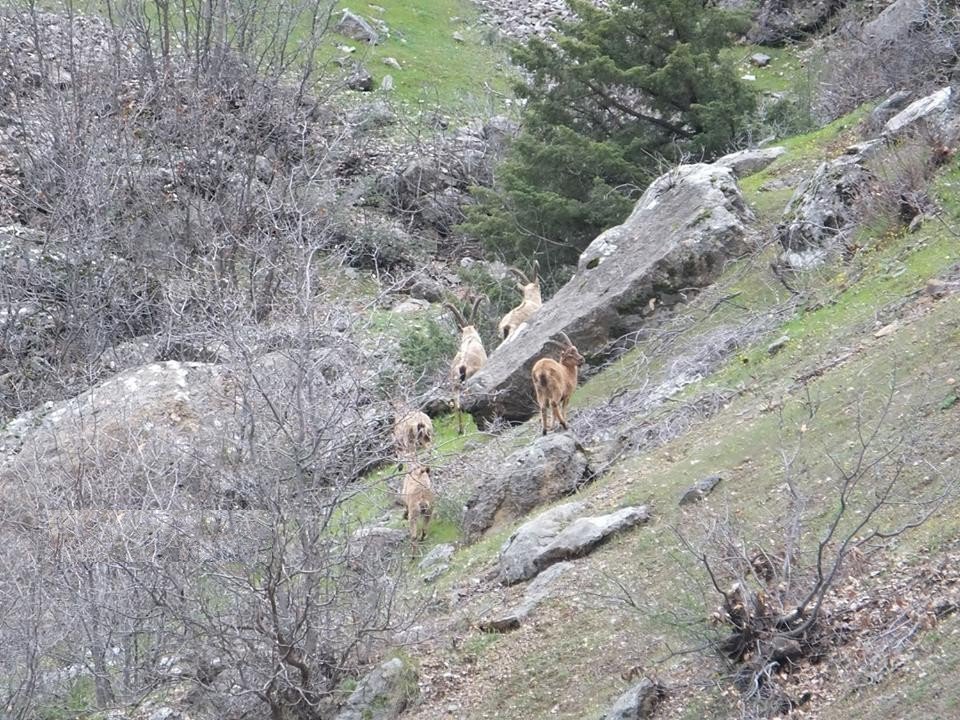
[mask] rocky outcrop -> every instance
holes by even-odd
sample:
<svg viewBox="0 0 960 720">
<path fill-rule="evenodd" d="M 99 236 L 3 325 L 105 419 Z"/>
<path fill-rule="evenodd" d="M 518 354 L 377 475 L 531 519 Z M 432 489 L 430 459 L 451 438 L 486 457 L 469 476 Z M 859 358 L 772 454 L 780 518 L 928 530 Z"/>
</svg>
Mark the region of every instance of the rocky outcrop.
<svg viewBox="0 0 960 720">
<path fill-rule="evenodd" d="M 534 560 L 540 548 L 547 546 L 571 520 L 586 509 L 586 504 L 581 501 L 563 504 L 550 509 L 518 528 L 505 543 L 501 550 L 499 560 L 499 581 L 506 585 L 511 585 L 534 577 L 539 572 Z"/>
<path fill-rule="evenodd" d="M 645 506 L 626 507 L 605 515 L 573 518 L 586 507 L 581 503 L 570 503 L 553 508 L 521 526 L 504 545 L 500 554 L 500 580 L 505 584 L 512 584 L 533 577 L 555 563 L 582 557 L 613 535 L 648 521 L 650 517 Z"/>
<path fill-rule="evenodd" d="M 722 480 L 721 475 L 711 475 L 698 481 L 685 492 L 681 497 L 679 503 L 681 506 L 695 503 L 703 499 L 712 492 Z"/>
<path fill-rule="evenodd" d="M 549 597 L 555 592 L 558 579 L 573 568 L 573 563 L 563 562 L 553 565 L 536 577 L 527 589 L 521 601 L 508 609 L 494 613 L 480 620 L 477 626 L 482 630 L 488 632 L 504 632 L 515 629 L 521 625 L 539 604 Z"/>
<path fill-rule="evenodd" d="M 748 36 L 751 42 L 766 45 L 778 45 L 791 40 L 801 39 L 823 28 L 845 4 L 847 0 L 762 0 L 760 7 L 755 16 L 756 21 Z"/>
<path fill-rule="evenodd" d="M 799 186 L 785 209 L 781 223 L 777 227 L 777 237 L 784 249 L 782 261 L 792 269 L 805 269 L 815 266 L 824 260 L 833 248 L 838 245 L 855 224 L 854 204 L 873 178 L 865 163 L 881 145 L 881 141 L 874 140 L 850 147 L 844 155 L 821 164 L 810 178 Z"/>
<path fill-rule="evenodd" d="M 720 273 L 728 259 L 745 252 L 746 224 L 753 216 L 745 204 L 731 169 L 717 164 L 682 165 L 652 182 L 624 223 L 602 233 L 583 251 L 575 276 L 547 302 L 512 341 L 493 350 L 486 366 L 469 380 L 464 390 L 463 407 L 482 425 L 499 415 L 510 420 L 527 420 L 536 409 L 530 379 L 532 364 L 552 350 L 547 342 L 562 330 L 585 355 L 642 325 L 647 305 L 711 283 Z"/>
<path fill-rule="evenodd" d="M 620 696 L 608 713 L 601 720 L 641 720 L 652 717 L 656 707 L 665 696 L 666 690 L 663 686 L 646 677 Z"/>
<path fill-rule="evenodd" d="M 775 146 L 777 147 L 748 149 L 732 153 L 724 156 L 715 161 L 715 165 L 729 167 L 733 172 L 735 178 L 740 179 L 761 171 L 786 152 L 785 147 Z"/>
<path fill-rule="evenodd" d="M 885 43 L 895 43 L 903 39 L 910 33 L 917 30 L 922 30 L 932 11 L 930 0 L 897 0 L 882 11 L 876 18 L 864 24 L 862 31 L 863 36 L 871 41 Z"/>
<path fill-rule="evenodd" d="M 395 720 L 416 697 L 418 692 L 416 669 L 408 662 L 400 658 L 394 658 L 383 663 L 361 679 L 358 685 L 334 720 Z"/>
<path fill-rule="evenodd" d="M 958 105 L 960 101 L 952 87 L 948 86 L 913 102 L 887 121 L 883 128 L 883 137 L 893 138 L 922 127 L 938 134 L 941 142 L 948 142 L 955 139 L 960 121 L 958 121 Z"/>
<path fill-rule="evenodd" d="M 867 131 L 873 134 L 879 134 L 883 128 L 887 121 L 902 111 L 910 102 L 913 96 L 912 92 L 908 90 L 899 90 L 890 95 L 872 110 L 866 122 Z"/>
<path fill-rule="evenodd" d="M 352 39 L 372 44 L 376 44 L 379 40 L 379 36 L 377 32 L 367 20 L 348 9 L 344 8 L 342 14 L 335 27 L 335 31 Z"/>
<path fill-rule="evenodd" d="M 548 503 L 573 493 L 585 483 L 589 475 L 588 461 L 571 434 L 555 433 L 540 437 L 530 445 L 512 454 L 503 462 L 500 470 L 476 488 L 467 503 L 463 523 L 467 535 L 473 537 L 494 526 L 520 518 L 537 506 Z"/>
</svg>

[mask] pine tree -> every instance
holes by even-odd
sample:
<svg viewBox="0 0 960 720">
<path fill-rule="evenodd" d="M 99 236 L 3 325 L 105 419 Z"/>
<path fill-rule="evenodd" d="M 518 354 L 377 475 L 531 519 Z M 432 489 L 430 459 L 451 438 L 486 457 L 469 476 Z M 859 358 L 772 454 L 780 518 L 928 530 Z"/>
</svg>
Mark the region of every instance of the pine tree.
<svg viewBox="0 0 960 720">
<path fill-rule="evenodd" d="M 711 0 L 614 0 L 608 9 L 599 9 L 584 0 L 566 0 L 579 19 L 563 25 L 552 40 L 535 39 L 513 51 L 513 60 L 528 76 L 515 90 L 526 102 L 524 128 L 498 172 L 498 181 L 494 189 L 480 191 L 463 229 L 509 257 L 536 252 L 556 262 L 574 263 L 580 251 L 602 230 L 623 221 L 639 192 L 656 176 L 664 161 L 677 162 L 682 156 L 710 159 L 730 147 L 756 106 L 754 97 L 719 54 L 746 25 L 745 17 L 711 7 Z"/>
</svg>

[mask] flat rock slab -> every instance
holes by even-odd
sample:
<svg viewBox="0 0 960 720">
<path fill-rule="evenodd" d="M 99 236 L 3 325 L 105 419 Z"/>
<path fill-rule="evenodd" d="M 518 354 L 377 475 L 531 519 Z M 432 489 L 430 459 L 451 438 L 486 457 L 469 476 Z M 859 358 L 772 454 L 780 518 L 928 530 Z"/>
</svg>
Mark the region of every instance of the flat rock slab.
<svg viewBox="0 0 960 720">
<path fill-rule="evenodd" d="M 949 124 L 949 119 L 957 115 L 953 90 L 948 86 L 915 101 L 888 120 L 884 126 L 883 135 L 889 137 L 899 135 L 923 122 L 936 126 L 945 126 Z"/>
<path fill-rule="evenodd" d="M 553 565 L 536 577 L 527 590 L 522 601 L 510 609 L 481 620 L 478 625 L 481 630 L 487 632 L 505 632 L 519 627 L 522 623 L 541 602 L 555 592 L 557 579 L 573 568 L 573 564 L 568 562 L 562 562 Z"/>
<path fill-rule="evenodd" d="M 782 145 L 777 147 L 751 149 L 743 150 L 726 155 L 715 161 L 715 165 L 721 165 L 730 168 L 737 179 L 743 178 L 763 170 L 787 151 Z"/>
<path fill-rule="evenodd" d="M 644 193 L 625 222 L 602 233 L 583 251 L 574 277 L 541 307 L 515 339 L 494 349 L 486 365 L 467 382 L 462 405 L 483 427 L 498 416 L 517 421 L 527 420 L 536 410 L 530 374 L 534 362 L 556 351 L 548 342 L 562 331 L 587 355 L 626 333 L 635 330 L 644 323 L 644 313 L 651 300 L 663 301 L 664 293 L 672 297 L 679 291 L 707 286 L 717 278 L 728 259 L 745 253 L 747 224 L 752 218 L 729 167 L 712 164 L 681 165 L 653 182 Z"/>
<path fill-rule="evenodd" d="M 534 577 L 539 571 L 534 561 L 540 549 L 547 546 L 575 517 L 583 512 L 587 506 L 582 502 L 570 502 L 551 508 L 518 528 L 503 545 L 500 554 L 500 583 L 511 585 Z"/>
<path fill-rule="evenodd" d="M 684 493 L 679 502 L 680 506 L 696 503 L 703 499 L 712 492 L 723 478 L 719 475 L 714 474 L 702 479 L 698 481 Z"/>
<path fill-rule="evenodd" d="M 551 543 L 539 551 L 534 560 L 534 565 L 541 570 L 556 562 L 578 558 L 586 555 L 602 542 L 613 535 L 648 521 L 649 515 L 645 506 L 637 506 L 623 508 L 611 514 L 601 516 L 579 518 L 566 527 Z"/>
</svg>

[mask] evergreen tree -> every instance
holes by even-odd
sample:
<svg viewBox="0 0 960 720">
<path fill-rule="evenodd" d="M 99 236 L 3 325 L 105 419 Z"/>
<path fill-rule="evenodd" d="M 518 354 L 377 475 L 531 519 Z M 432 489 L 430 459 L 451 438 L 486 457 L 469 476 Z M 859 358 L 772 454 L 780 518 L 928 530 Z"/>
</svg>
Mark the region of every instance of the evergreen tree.
<svg viewBox="0 0 960 720">
<path fill-rule="evenodd" d="M 608 9 L 599 9 L 584 0 L 566 0 L 579 19 L 565 24 L 551 40 L 534 39 L 511 55 L 528 77 L 515 90 L 526 102 L 524 128 L 498 172 L 497 185 L 491 190 L 477 190 L 478 202 L 471 210 L 464 229 L 510 257 L 537 252 L 558 262 L 574 263 L 580 251 L 602 230 L 623 221 L 639 192 L 655 177 L 664 160 L 674 162 L 686 155 L 709 160 L 729 147 L 755 108 L 754 94 L 739 81 L 731 64 L 721 61 L 720 53 L 746 25 L 746 17 L 711 7 L 711 0 L 613 0 Z"/>
</svg>

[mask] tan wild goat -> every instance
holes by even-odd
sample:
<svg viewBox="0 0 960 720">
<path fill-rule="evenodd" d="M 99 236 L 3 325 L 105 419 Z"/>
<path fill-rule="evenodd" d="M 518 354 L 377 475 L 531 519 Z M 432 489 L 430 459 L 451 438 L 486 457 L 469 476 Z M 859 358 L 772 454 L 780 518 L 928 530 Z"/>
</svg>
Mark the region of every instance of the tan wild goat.
<svg viewBox="0 0 960 720">
<path fill-rule="evenodd" d="M 541 291 L 538 277 L 539 263 L 534 261 L 532 279 L 528 279 L 523 273 L 512 267 L 509 271 L 516 275 L 519 281 L 517 285 L 523 294 L 523 301 L 504 316 L 499 323 L 498 330 L 502 342 L 506 342 L 512 338 L 521 325 L 528 321 L 542 305 Z"/>
<path fill-rule="evenodd" d="M 428 467 L 419 465 L 414 465 L 404 478 L 401 495 L 406 511 L 411 539 L 417 541 L 425 539 L 432 514 L 433 504 L 435 499 Z"/>
<path fill-rule="evenodd" d="M 563 429 L 567 430 L 566 413 L 570 399 L 577 386 L 578 378 L 578 369 L 585 360 L 564 332 L 558 335 L 564 344 L 557 343 L 561 348 L 559 361 L 548 358 L 542 358 L 535 363 L 532 370 L 532 377 L 536 401 L 540 409 L 543 435 L 548 434 L 548 411 L 552 410 L 553 418 Z M 555 339 L 550 341 L 556 343 Z"/>
<path fill-rule="evenodd" d="M 417 460 L 418 451 L 428 449 L 433 439 L 433 427 L 431 419 L 423 412 L 416 410 L 398 416 L 393 429 L 393 439 L 398 460 L 402 462 L 408 459 Z"/>
<path fill-rule="evenodd" d="M 455 406 L 458 422 L 458 434 L 463 434 L 463 424 L 461 408 L 461 396 L 463 384 L 486 364 L 487 356 L 480 336 L 474 325 L 478 308 L 484 298 L 480 296 L 474 302 L 468 323 L 454 306 L 448 303 L 444 303 L 444 307 L 451 311 L 457 323 L 461 333 L 459 349 L 451 365 L 450 376 L 456 388 Z"/>
</svg>

